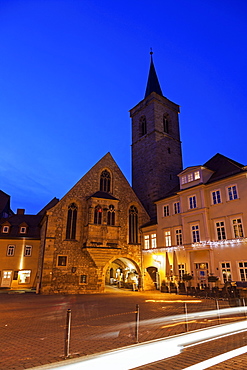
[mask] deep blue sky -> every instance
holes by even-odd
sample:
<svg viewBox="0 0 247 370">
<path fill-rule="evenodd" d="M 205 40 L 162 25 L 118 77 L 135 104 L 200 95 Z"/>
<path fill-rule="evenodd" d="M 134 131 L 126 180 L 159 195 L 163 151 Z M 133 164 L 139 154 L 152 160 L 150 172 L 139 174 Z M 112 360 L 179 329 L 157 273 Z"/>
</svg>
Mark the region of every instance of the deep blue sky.
<svg viewBox="0 0 247 370">
<path fill-rule="evenodd" d="M 36 213 L 55 196 L 60 198 L 104 155 L 110 151 L 128 180 L 131 181 L 130 157 L 131 131 L 129 110 L 144 98 L 150 59 L 149 50 L 153 48 L 155 65 L 164 96 L 181 106 L 180 123 L 184 167 L 202 164 L 218 152 L 247 165 L 246 141 L 247 137 L 246 108 L 247 96 L 247 77 L 246 73 L 247 59 L 247 0 L 158 0 L 154 1 L 134 0 L 0 0 L 0 125 L 1 145 L 0 170 L 0 189 L 12 196 L 12 209 L 26 208 L 27 213 Z"/>
</svg>

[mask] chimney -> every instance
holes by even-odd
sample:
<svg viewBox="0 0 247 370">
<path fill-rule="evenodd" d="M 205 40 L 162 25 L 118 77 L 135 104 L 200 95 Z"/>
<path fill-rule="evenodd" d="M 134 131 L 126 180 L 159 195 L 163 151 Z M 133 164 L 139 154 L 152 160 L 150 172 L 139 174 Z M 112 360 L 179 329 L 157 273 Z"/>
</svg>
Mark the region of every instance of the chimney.
<svg viewBox="0 0 247 370">
<path fill-rule="evenodd" d="M 25 209 L 17 209 L 17 214 L 20 215 L 24 215 L 25 211 Z"/>
</svg>

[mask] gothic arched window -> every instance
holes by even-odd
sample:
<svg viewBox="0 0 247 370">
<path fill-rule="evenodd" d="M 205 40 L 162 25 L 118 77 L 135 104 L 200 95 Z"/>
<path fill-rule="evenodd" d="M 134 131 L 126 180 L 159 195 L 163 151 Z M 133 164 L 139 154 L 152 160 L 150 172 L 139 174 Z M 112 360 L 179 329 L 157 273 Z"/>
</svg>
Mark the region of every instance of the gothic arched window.
<svg viewBox="0 0 247 370">
<path fill-rule="evenodd" d="M 94 224 L 95 224 L 99 225 L 102 224 L 102 210 L 101 206 L 97 205 L 95 208 L 94 213 Z"/>
<path fill-rule="evenodd" d="M 68 208 L 67 221 L 66 235 L 66 239 L 75 239 L 76 235 L 76 230 L 77 212 L 77 207 L 75 203 L 71 203 Z"/>
<path fill-rule="evenodd" d="M 163 126 L 164 132 L 169 133 L 169 129 L 168 125 L 169 121 L 168 123 L 168 117 L 165 113 L 163 116 Z"/>
<path fill-rule="evenodd" d="M 107 225 L 109 225 L 114 226 L 115 224 L 115 209 L 113 205 L 110 205 L 108 210 L 107 213 Z"/>
<path fill-rule="evenodd" d="M 109 192 L 110 192 L 111 180 L 111 176 L 109 172 L 110 171 L 105 170 L 103 171 L 102 172 L 100 178 L 100 191 Z"/>
<path fill-rule="evenodd" d="M 140 132 L 141 136 L 145 135 L 147 132 L 147 125 L 146 118 L 145 116 L 141 116 L 140 119 L 139 124 L 140 122 Z"/>
<path fill-rule="evenodd" d="M 138 211 L 136 207 L 135 206 L 131 206 L 129 210 L 129 243 L 133 243 L 134 244 L 138 243 Z"/>
</svg>

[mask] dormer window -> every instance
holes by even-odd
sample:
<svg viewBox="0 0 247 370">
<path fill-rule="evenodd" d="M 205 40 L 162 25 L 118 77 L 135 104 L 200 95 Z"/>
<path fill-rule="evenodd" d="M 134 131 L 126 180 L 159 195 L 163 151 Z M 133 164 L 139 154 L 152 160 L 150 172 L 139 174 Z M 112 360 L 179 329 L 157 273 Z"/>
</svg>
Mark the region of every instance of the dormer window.
<svg viewBox="0 0 247 370">
<path fill-rule="evenodd" d="M 25 234 L 27 231 L 27 227 L 23 226 L 20 227 L 20 232 L 21 234 Z"/>
<path fill-rule="evenodd" d="M 187 182 L 187 176 L 182 176 L 181 181 L 182 184 L 186 184 Z"/>
<path fill-rule="evenodd" d="M 195 171 L 194 174 L 194 178 L 195 180 L 200 179 L 200 172 L 199 171 Z"/>
<path fill-rule="evenodd" d="M 2 231 L 2 233 L 9 233 L 10 227 L 8 226 L 3 226 Z"/>
<path fill-rule="evenodd" d="M 189 173 L 188 176 L 188 182 L 194 181 L 193 180 L 193 173 Z"/>
</svg>

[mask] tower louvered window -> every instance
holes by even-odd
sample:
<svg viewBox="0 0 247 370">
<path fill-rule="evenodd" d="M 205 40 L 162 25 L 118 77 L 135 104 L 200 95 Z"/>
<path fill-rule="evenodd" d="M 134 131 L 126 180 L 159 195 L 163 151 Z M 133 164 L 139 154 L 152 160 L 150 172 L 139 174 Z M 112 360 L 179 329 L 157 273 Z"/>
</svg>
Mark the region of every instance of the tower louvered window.
<svg viewBox="0 0 247 370">
<path fill-rule="evenodd" d="M 169 133 L 168 118 L 169 117 L 165 114 L 163 117 L 163 126 L 164 132 Z"/>
<path fill-rule="evenodd" d="M 67 222 L 66 235 L 66 239 L 75 239 L 76 235 L 76 230 L 77 212 L 77 207 L 75 203 L 71 203 L 68 208 Z"/>
<path fill-rule="evenodd" d="M 129 210 L 129 243 L 135 244 L 138 243 L 138 211 L 136 207 L 135 206 L 131 206 Z"/>
<path fill-rule="evenodd" d="M 146 118 L 145 116 L 141 116 L 140 119 L 140 132 L 141 136 L 145 135 L 147 132 L 147 125 Z"/>
<path fill-rule="evenodd" d="M 110 192 L 111 180 L 111 176 L 109 172 L 110 171 L 105 170 L 103 171 L 102 172 L 100 178 L 100 191 L 109 192 Z"/>
</svg>

